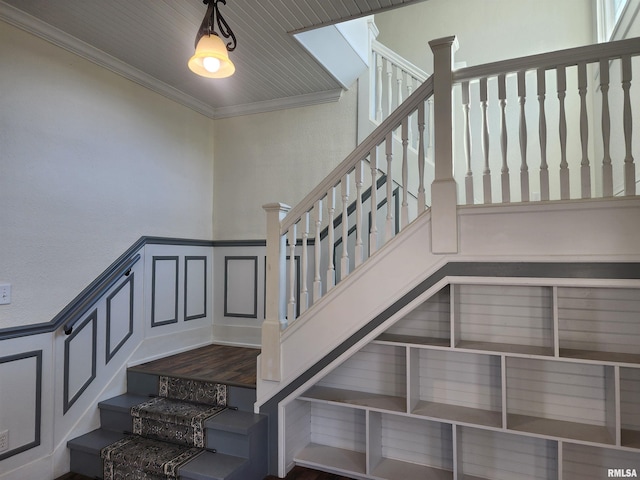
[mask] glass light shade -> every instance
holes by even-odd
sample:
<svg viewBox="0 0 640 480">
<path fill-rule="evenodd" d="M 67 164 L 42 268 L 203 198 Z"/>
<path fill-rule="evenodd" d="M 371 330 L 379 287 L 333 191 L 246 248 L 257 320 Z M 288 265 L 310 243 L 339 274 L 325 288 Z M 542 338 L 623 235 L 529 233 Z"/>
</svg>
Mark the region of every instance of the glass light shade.
<svg viewBox="0 0 640 480">
<path fill-rule="evenodd" d="M 204 35 L 198 42 L 195 52 L 188 62 L 189 69 L 198 75 L 210 78 L 223 78 L 231 76 L 235 71 L 235 67 L 228 57 L 228 53 L 223 41 L 216 35 Z"/>
</svg>

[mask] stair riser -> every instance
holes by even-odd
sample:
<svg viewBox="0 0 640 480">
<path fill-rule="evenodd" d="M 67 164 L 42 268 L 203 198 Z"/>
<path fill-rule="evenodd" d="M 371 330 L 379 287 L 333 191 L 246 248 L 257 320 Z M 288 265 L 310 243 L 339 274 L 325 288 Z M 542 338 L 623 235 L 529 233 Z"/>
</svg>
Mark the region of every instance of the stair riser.
<svg viewBox="0 0 640 480">
<path fill-rule="evenodd" d="M 103 478 L 103 465 L 99 453 L 96 454 L 79 451 L 72 448 L 70 454 L 70 471 L 76 473 L 92 478 Z"/>
<path fill-rule="evenodd" d="M 133 422 L 129 412 L 120 412 L 108 410 L 100 407 L 100 419 L 102 428 L 108 430 L 118 432 L 133 432 Z"/>
</svg>

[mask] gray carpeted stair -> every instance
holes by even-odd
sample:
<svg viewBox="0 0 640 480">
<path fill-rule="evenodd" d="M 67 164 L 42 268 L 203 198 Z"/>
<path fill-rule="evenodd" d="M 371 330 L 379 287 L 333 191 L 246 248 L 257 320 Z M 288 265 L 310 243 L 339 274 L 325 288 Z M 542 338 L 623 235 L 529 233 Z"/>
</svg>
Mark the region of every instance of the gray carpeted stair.
<svg viewBox="0 0 640 480">
<path fill-rule="evenodd" d="M 153 379 L 128 376 L 128 384 L 135 393 L 127 393 L 99 403 L 101 428 L 67 442 L 71 453 L 71 471 L 95 478 L 110 480 L 261 480 L 267 475 L 267 422 L 264 416 L 233 408 L 227 408 L 227 404 L 237 398 L 241 407 L 245 408 L 252 404 L 250 389 L 165 377 Z"/>
</svg>

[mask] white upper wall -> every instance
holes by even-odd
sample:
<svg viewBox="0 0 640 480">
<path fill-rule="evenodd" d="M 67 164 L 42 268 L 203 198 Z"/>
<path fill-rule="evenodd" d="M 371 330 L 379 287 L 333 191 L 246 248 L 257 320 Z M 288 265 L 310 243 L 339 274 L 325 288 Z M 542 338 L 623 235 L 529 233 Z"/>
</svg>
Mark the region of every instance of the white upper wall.
<svg viewBox="0 0 640 480">
<path fill-rule="evenodd" d="M 64 50 L 0 21 L 0 246 L 0 283 L 12 283 L 12 304 L 0 306 L 0 328 L 49 321 L 84 288 L 142 235 L 211 239 L 213 210 L 213 141 L 211 120 Z"/>
<path fill-rule="evenodd" d="M 380 32 L 378 40 L 427 72 L 432 72 L 432 57 L 428 42 L 434 39 L 454 35 L 458 37 L 460 47 L 456 55 L 456 62 L 466 62 L 468 66 L 595 43 L 593 12 L 593 0 L 429 0 L 375 15 L 375 22 Z"/>
<path fill-rule="evenodd" d="M 339 102 L 252 115 L 215 120 L 214 240 L 241 239 L 264 239 L 266 235 L 265 213 L 261 206 L 267 203 L 280 202 L 293 206 L 301 200 L 356 147 L 356 113 L 357 91 L 355 87 L 343 93 Z"/>
</svg>

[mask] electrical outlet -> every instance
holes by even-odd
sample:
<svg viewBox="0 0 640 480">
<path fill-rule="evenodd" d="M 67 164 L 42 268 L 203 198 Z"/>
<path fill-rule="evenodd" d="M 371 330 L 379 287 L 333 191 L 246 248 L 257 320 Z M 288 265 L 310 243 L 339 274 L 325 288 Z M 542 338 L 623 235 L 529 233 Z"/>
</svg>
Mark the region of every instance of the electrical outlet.
<svg viewBox="0 0 640 480">
<path fill-rule="evenodd" d="M 11 303 L 11 284 L 0 284 L 0 305 L 9 304 Z"/>
<path fill-rule="evenodd" d="M 9 434 L 9 430 L 3 430 L 5 431 L 0 431 L 0 452 L 2 452 L 8 450 L 9 446 L 9 440 L 8 436 Z"/>
</svg>

